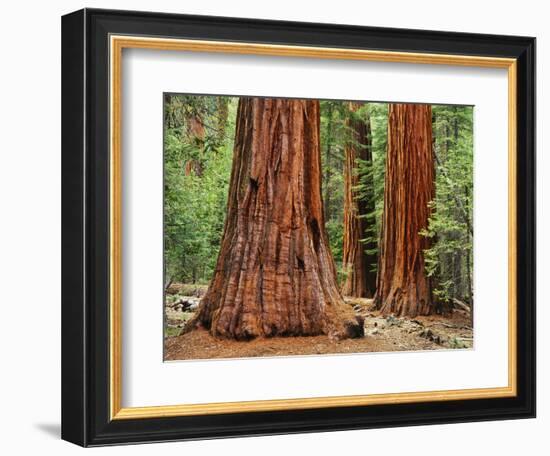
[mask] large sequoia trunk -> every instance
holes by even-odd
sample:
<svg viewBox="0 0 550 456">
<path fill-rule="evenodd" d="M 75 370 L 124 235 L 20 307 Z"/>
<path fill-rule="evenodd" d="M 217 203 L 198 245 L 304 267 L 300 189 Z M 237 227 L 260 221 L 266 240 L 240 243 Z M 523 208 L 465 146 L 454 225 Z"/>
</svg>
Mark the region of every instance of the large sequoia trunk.
<svg viewBox="0 0 550 456">
<path fill-rule="evenodd" d="M 319 102 L 310 100 L 242 98 L 238 107 L 233 165 L 230 184 L 225 228 L 215 272 L 196 316 L 187 326 L 186 331 L 195 327 L 205 327 L 215 336 L 246 340 L 260 336 L 328 335 L 338 338 L 361 336 L 363 329 L 357 322 L 351 308 L 344 302 L 337 286 L 334 262 L 329 247 L 322 206 L 319 131 Z"/>
<path fill-rule="evenodd" d="M 435 185 L 434 162 L 432 144 L 432 120 L 431 105 L 391 104 L 389 108 L 388 127 L 388 138 L 385 179 L 384 204 L 380 245 L 377 287 L 375 302 L 382 313 L 403 316 L 429 315 L 433 309 L 433 304 L 430 279 L 426 275 L 424 260 L 424 250 L 429 248 L 429 239 L 419 233 L 428 226 L 428 221 L 431 210 L 428 204 L 435 198 Z"/>
<path fill-rule="evenodd" d="M 363 216 L 374 212 L 374 198 L 372 184 L 365 198 L 358 199 L 357 188 L 359 178 L 357 170 L 359 159 L 372 164 L 372 148 L 370 122 L 369 118 L 361 119 L 350 116 L 346 122 L 350 133 L 350 139 L 345 146 L 344 183 L 344 225 L 343 248 L 343 266 L 347 273 L 346 278 L 342 286 L 342 293 L 347 296 L 372 298 L 374 294 L 376 285 L 376 272 L 372 271 L 372 265 L 376 263 L 376 255 L 367 254 L 365 250 L 371 250 L 375 247 L 370 243 L 361 242 L 368 236 L 368 219 Z M 352 114 L 360 108 L 360 104 L 350 101 L 349 108 Z"/>
</svg>

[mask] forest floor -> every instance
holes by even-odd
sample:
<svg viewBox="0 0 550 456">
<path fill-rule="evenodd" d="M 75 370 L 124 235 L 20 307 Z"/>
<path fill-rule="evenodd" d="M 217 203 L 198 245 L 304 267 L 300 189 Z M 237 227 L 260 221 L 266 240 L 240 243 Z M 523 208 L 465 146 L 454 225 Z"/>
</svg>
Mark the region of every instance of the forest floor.
<svg viewBox="0 0 550 456">
<path fill-rule="evenodd" d="M 364 321 L 365 336 L 357 339 L 333 340 L 326 336 L 261 338 L 248 341 L 223 340 L 214 338 L 205 330 L 195 330 L 182 335 L 178 335 L 186 322 L 192 317 L 197 308 L 201 296 L 204 291 L 203 287 L 197 287 L 193 290 L 184 287 L 173 294 L 169 294 L 165 308 L 166 323 L 165 346 L 165 361 L 176 360 L 225 358 L 265 357 L 297 355 L 379 352 L 412 351 L 449 349 L 467 349 L 473 347 L 473 332 L 470 315 L 462 310 L 455 310 L 449 315 L 436 315 L 411 319 L 407 318 L 385 317 L 374 309 L 372 300 L 346 297 L 345 300 Z"/>
</svg>

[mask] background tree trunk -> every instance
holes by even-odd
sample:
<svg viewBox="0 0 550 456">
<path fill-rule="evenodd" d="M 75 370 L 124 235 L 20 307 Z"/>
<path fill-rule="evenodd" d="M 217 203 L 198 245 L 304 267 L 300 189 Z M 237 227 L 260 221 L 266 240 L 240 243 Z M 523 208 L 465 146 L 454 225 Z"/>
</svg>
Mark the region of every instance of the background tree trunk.
<svg viewBox="0 0 550 456">
<path fill-rule="evenodd" d="M 471 253 L 471 247 L 466 252 L 466 283 L 467 288 L 466 293 L 467 293 L 466 300 L 470 306 L 472 310 L 471 314 L 473 319 L 473 294 L 472 275 L 471 260 L 472 262 Z M 471 242 L 471 235 L 470 231 L 466 231 L 466 236 L 468 244 L 472 243 Z M 470 189 L 465 185 L 465 193 L 468 198 L 470 197 Z"/>
<path fill-rule="evenodd" d="M 217 117 L 216 121 L 217 133 L 217 137 L 218 141 L 223 142 L 225 138 L 229 112 L 229 98 L 225 96 L 217 97 Z"/>
<path fill-rule="evenodd" d="M 391 104 L 389 108 L 388 129 L 388 141 L 385 179 L 384 202 L 376 296 L 375 301 L 378 308 L 385 314 L 406 315 L 411 317 L 431 314 L 433 307 L 430 279 L 426 275 L 423 251 L 429 247 L 429 239 L 419 233 L 428 227 L 428 219 L 431 212 L 429 204 L 435 197 L 435 183 L 434 162 L 432 146 L 432 114 L 430 105 L 400 104 Z"/>
<path fill-rule="evenodd" d="M 205 134 L 205 129 L 202 120 L 198 114 L 194 113 L 187 117 L 186 122 L 187 135 L 190 141 L 194 143 L 199 148 L 201 156 L 200 158 L 204 158 L 202 156 L 204 146 Z M 189 159 L 185 164 L 184 169 L 185 175 L 190 175 L 193 173 L 198 176 L 202 176 L 203 169 L 202 168 L 202 164 L 199 158 Z"/>
<path fill-rule="evenodd" d="M 461 300 L 465 300 L 465 295 L 463 283 L 463 273 L 462 269 L 463 257 L 461 249 L 457 249 L 453 258 L 453 280 L 454 296 Z M 458 143 L 459 135 L 457 112 L 457 106 L 454 107 L 453 130 L 453 147 L 456 148 Z M 453 242 L 460 244 L 462 232 L 458 231 L 454 233 Z M 460 207 L 454 206 L 454 217 L 459 220 L 461 215 Z M 463 214 L 465 218 L 469 218 L 469 213 L 465 210 Z M 461 190 L 457 188 L 457 192 Z M 469 222 L 467 226 L 471 226 Z"/>
<path fill-rule="evenodd" d="M 325 149 L 325 170 L 323 182 L 324 194 L 324 213 L 326 218 L 330 219 L 331 204 L 330 181 L 332 171 L 331 168 L 331 160 L 333 136 L 333 128 L 334 106 L 330 103 L 329 106 L 327 116 L 327 133 Z"/>
<path fill-rule="evenodd" d="M 373 297 L 376 285 L 376 272 L 372 271 L 372 265 L 376 263 L 376 255 L 367 254 L 366 250 L 376 248 L 370 243 L 360 242 L 367 237 L 367 230 L 368 218 L 358 216 L 364 216 L 374 211 L 374 193 L 371 182 L 371 191 L 367 193 L 367 197 L 359 199 L 356 188 L 359 183 L 359 178 L 357 173 L 358 159 L 372 163 L 372 147 L 370 121 L 368 117 L 364 119 L 354 118 L 353 116 L 360 107 L 359 103 L 349 102 L 350 115 L 345 121 L 350 139 L 345 146 L 344 185 L 344 225 L 343 248 L 343 267 L 347 274 L 342 287 L 342 293 L 347 296 L 362 297 Z"/>
<path fill-rule="evenodd" d="M 238 107 L 234 155 L 228 199 L 227 215 L 221 247 L 214 275 L 196 316 L 188 325 L 186 330 L 199 326 L 209 329 L 212 335 L 245 340 L 259 336 L 310 335 L 326 334 L 338 338 L 361 336 L 364 328 L 356 321 L 352 308 L 345 304 L 337 286 L 334 262 L 330 252 L 325 228 L 321 194 L 320 133 L 319 101 L 304 100 L 241 98 Z"/>
</svg>

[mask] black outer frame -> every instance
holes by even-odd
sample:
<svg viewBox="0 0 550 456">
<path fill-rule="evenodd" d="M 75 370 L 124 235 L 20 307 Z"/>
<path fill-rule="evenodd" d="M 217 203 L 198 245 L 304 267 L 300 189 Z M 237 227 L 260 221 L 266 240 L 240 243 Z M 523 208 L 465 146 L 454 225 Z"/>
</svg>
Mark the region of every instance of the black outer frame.
<svg viewBox="0 0 550 456">
<path fill-rule="evenodd" d="M 443 32 L 183 15 L 90 9 L 84 9 L 62 17 L 62 438 L 81 446 L 93 446 L 130 443 L 372 428 L 535 417 L 535 38 Z M 517 58 L 517 147 L 517 236 L 517 378 L 518 395 L 513 398 L 485 399 L 325 408 L 317 409 L 109 421 L 109 57 L 108 38 L 110 34 L 133 35 L 310 46 Z"/>
</svg>

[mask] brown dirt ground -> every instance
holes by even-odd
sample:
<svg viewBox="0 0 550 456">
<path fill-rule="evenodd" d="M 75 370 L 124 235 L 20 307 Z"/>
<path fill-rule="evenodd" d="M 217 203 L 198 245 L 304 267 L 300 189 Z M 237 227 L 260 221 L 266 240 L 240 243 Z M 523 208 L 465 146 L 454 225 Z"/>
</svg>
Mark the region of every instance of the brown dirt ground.
<svg viewBox="0 0 550 456">
<path fill-rule="evenodd" d="M 355 310 L 357 314 L 365 318 L 365 336 L 357 339 L 333 340 L 326 336 L 260 338 L 249 341 L 238 341 L 213 338 L 206 330 L 195 330 L 185 334 L 165 338 L 165 361 L 177 360 L 285 356 L 294 355 L 315 355 L 345 353 L 385 352 L 414 350 L 465 349 L 473 347 L 473 332 L 470 321 L 470 316 L 462 312 L 455 311 L 449 316 L 436 315 L 427 317 L 419 317 L 415 319 L 384 317 L 372 309 L 371 299 L 345 299 Z M 174 329 L 181 328 L 183 324 L 193 314 L 189 312 L 176 312 L 167 306 L 166 310 L 168 323 Z"/>
</svg>

